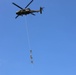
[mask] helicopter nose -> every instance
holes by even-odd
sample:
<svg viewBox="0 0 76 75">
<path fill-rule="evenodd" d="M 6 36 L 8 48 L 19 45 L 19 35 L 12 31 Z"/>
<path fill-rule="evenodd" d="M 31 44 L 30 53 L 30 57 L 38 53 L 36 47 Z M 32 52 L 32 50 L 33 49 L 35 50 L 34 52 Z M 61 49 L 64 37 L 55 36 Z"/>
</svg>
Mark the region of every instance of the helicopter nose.
<svg viewBox="0 0 76 75">
<path fill-rule="evenodd" d="M 15 13 L 18 14 L 18 12 Z"/>
</svg>

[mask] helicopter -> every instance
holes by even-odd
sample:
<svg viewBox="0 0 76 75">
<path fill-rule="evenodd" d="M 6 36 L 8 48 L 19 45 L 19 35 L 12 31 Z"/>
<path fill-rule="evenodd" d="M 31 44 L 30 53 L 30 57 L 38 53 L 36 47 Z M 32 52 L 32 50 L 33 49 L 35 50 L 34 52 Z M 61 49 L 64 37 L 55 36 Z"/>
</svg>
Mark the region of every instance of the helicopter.
<svg viewBox="0 0 76 75">
<path fill-rule="evenodd" d="M 31 10 L 30 8 L 26 8 L 34 1 L 32 0 L 31 0 L 25 8 L 23 8 L 16 4 L 16 3 L 13 2 L 11 3 L 19 8 L 20 8 L 20 10 L 16 12 L 17 17 L 16 15 L 15 19 L 20 16 L 31 14 L 35 16 L 34 12 L 35 13 L 36 12 L 40 12 L 41 15 L 42 13 L 43 7 L 39 7 L 41 8 L 38 10 Z"/>
</svg>

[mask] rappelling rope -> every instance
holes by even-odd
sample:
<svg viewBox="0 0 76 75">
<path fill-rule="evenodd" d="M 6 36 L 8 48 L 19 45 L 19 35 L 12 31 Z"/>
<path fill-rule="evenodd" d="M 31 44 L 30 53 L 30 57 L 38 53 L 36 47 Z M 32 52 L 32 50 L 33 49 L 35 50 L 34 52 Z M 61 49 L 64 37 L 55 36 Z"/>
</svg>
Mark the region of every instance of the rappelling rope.
<svg viewBox="0 0 76 75">
<path fill-rule="evenodd" d="M 30 41 L 29 32 L 27 20 L 27 17 L 25 17 L 26 23 L 26 29 L 28 42 L 28 46 L 30 51 L 30 57 L 31 63 L 33 63 L 33 59 L 31 46 Z"/>
<path fill-rule="evenodd" d="M 26 30 L 28 43 L 29 51 L 31 48 L 30 40 L 29 33 L 28 25 L 27 21 L 27 17 L 25 17 L 26 25 Z"/>
</svg>

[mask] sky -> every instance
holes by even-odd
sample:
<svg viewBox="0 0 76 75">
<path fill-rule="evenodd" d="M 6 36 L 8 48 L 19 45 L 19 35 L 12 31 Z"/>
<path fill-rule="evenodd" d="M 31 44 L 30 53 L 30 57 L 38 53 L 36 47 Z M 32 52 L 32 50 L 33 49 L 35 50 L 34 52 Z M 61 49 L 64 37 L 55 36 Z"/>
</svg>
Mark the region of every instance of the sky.
<svg viewBox="0 0 76 75">
<path fill-rule="evenodd" d="M 11 0 L 5 1 L 7 0 L 1 0 L 0 3 L 0 75 L 76 75 L 76 0 L 34 0 L 32 4 L 29 7 L 32 9 L 39 9 L 41 5 L 43 8 L 44 6 L 44 10 L 42 14 L 38 13 L 36 13 L 36 16 L 30 15 L 32 14 L 25 16 L 20 16 L 16 19 L 15 20 L 16 15 L 16 11 L 21 10 L 12 4 L 12 2 L 14 2 L 24 8 L 30 1 L 31 0 Z M 30 50 L 32 50 L 33 62 L 35 63 L 31 64 L 30 59 L 30 58 Z"/>
</svg>

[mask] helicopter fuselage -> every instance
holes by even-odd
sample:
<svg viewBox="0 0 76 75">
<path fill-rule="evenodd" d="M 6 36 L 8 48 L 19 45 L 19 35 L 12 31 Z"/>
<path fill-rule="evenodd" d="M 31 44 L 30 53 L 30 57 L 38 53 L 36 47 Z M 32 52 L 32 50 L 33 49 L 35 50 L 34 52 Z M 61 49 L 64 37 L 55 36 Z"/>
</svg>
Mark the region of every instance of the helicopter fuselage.
<svg viewBox="0 0 76 75">
<path fill-rule="evenodd" d="M 18 15 L 22 15 L 33 14 L 35 12 L 40 12 L 40 10 L 32 10 L 29 8 L 21 10 L 20 10 L 15 13 Z"/>
<path fill-rule="evenodd" d="M 26 15 L 30 13 L 31 13 L 30 9 L 22 9 L 24 10 L 20 10 L 15 13 L 18 15 Z"/>
</svg>

